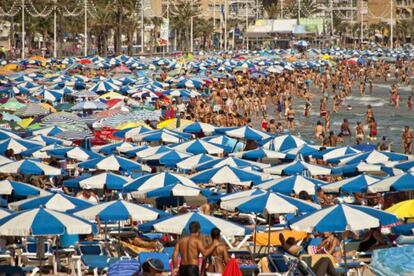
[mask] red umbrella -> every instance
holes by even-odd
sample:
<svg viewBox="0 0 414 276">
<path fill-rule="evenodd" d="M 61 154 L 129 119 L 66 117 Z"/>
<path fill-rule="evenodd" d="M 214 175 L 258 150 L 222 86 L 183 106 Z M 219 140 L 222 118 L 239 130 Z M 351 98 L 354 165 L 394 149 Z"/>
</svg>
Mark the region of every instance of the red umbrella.
<svg viewBox="0 0 414 276">
<path fill-rule="evenodd" d="M 103 140 L 110 139 L 113 135 L 113 133 L 117 131 L 117 130 L 110 127 L 103 127 L 102 129 L 94 132 L 94 137 Z"/>
<path fill-rule="evenodd" d="M 106 102 L 106 105 L 110 108 L 117 104 L 118 103 L 124 100 L 116 98 L 115 98 L 113 99 L 111 99 Z"/>
<path fill-rule="evenodd" d="M 222 275 L 225 276 L 241 276 L 243 275 L 239 267 L 237 260 L 233 257 L 232 257 L 227 265 L 226 264 L 225 270 L 224 270 Z"/>
<path fill-rule="evenodd" d="M 356 65 L 357 63 L 357 61 L 352 59 L 348 59 L 350 60 L 346 60 L 342 61 L 342 64 L 347 65 Z"/>
<path fill-rule="evenodd" d="M 92 61 L 88 59 L 82 59 L 78 61 L 79 64 L 83 64 L 84 65 L 93 63 L 92 62 Z"/>
</svg>

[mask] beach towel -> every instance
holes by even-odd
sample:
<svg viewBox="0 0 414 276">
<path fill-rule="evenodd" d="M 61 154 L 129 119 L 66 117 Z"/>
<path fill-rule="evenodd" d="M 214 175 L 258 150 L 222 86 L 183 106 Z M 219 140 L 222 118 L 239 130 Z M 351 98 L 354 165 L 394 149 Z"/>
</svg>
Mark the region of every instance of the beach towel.
<svg viewBox="0 0 414 276">
<path fill-rule="evenodd" d="M 108 270 L 108 275 L 113 276 L 129 276 L 139 271 L 140 269 L 140 264 L 137 260 L 133 259 L 127 259 L 125 260 L 121 260 L 111 265 L 110 266 Z"/>
<path fill-rule="evenodd" d="M 239 267 L 237 260 L 233 257 L 232 257 L 227 265 L 226 264 L 225 270 L 224 270 L 222 275 L 225 276 L 242 276 L 242 273 Z"/>
<path fill-rule="evenodd" d="M 282 234 L 286 240 L 291 237 L 298 241 L 305 239 L 308 235 L 307 233 L 303 232 L 287 230 L 282 230 L 284 231 L 279 231 L 271 232 L 270 240 L 270 244 L 273 246 L 280 246 L 281 244 L 279 239 L 279 235 Z M 259 246 L 267 246 L 268 244 L 268 235 L 267 231 L 262 233 L 257 233 L 256 236 L 256 244 Z"/>
</svg>

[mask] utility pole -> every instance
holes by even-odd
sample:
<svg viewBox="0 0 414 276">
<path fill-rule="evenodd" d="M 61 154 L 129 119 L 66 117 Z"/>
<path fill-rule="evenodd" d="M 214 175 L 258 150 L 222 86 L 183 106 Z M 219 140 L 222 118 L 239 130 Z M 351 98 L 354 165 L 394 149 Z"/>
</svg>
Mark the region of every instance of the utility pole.
<svg viewBox="0 0 414 276">
<path fill-rule="evenodd" d="M 281 0 L 280 4 L 281 2 L 281 11 L 280 16 L 282 20 L 284 16 L 283 7 L 284 9 L 284 2 L 285 1 Z"/>
<path fill-rule="evenodd" d="M 141 54 L 144 54 L 144 0 L 141 0 Z"/>
<path fill-rule="evenodd" d="M 330 0 L 330 20 L 331 36 L 335 35 L 334 34 L 334 30 L 333 17 L 333 0 Z"/>
<path fill-rule="evenodd" d="M 22 0 L 22 8 L 21 6 L 22 13 L 22 41 L 21 58 L 24 59 L 25 57 L 25 0 Z"/>
<path fill-rule="evenodd" d="M 213 47 L 214 49 L 214 42 L 216 27 L 216 0 L 213 0 L 213 33 L 212 37 Z"/>
<path fill-rule="evenodd" d="M 249 39 L 247 35 L 247 31 L 249 22 L 248 17 L 248 10 L 249 12 L 248 5 L 249 7 L 248 2 L 250 0 L 246 0 L 245 2 L 245 6 L 246 26 L 245 34 L 244 37 L 245 35 L 246 46 L 246 50 L 249 50 Z"/>
<path fill-rule="evenodd" d="M 166 42 L 167 53 L 169 50 L 169 44 L 170 46 L 169 39 L 169 35 L 170 31 L 169 33 L 170 29 L 169 31 L 170 26 L 169 17 L 169 2 L 170 4 L 169 0 L 167 0 L 167 15 L 168 27 L 168 31 L 167 44 Z"/>
<path fill-rule="evenodd" d="M 53 6 L 54 12 L 54 38 L 53 36 L 54 44 L 53 57 L 56 58 L 57 56 L 57 5 L 57 0 L 54 0 L 54 8 Z"/>
<path fill-rule="evenodd" d="M 360 0 L 360 18 L 361 16 L 360 21 L 361 19 L 360 26 L 361 30 L 360 31 L 360 38 L 362 44 L 363 41 L 363 35 L 364 37 L 363 28 L 363 8 L 364 10 L 363 4 L 363 0 Z"/>
<path fill-rule="evenodd" d="M 190 41 L 190 52 L 193 53 L 193 16 L 191 16 L 190 22 L 191 20 L 190 27 L 190 36 L 191 34 Z"/>
<path fill-rule="evenodd" d="M 87 14 L 88 10 L 87 5 L 87 0 L 84 0 L 84 56 L 86 57 L 88 53 L 88 35 L 87 18 Z"/>
<path fill-rule="evenodd" d="M 220 34 L 219 45 L 220 43 L 219 47 L 220 51 L 222 49 L 223 37 L 223 31 L 224 15 L 224 7 L 221 1 L 221 0 L 220 1 Z"/>
<path fill-rule="evenodd" d="M 229 1 L 225 0 L 224 13 L 224 49 L 227 50 L 227 25 L 228 9 L 228 2 Z"/>
<path fill-rule="evenodd" d="M 393 0 L 390 0 L 390 8 L 391 6 L 390 11 L 390 48 L 393 49 Z"/>
</svg>

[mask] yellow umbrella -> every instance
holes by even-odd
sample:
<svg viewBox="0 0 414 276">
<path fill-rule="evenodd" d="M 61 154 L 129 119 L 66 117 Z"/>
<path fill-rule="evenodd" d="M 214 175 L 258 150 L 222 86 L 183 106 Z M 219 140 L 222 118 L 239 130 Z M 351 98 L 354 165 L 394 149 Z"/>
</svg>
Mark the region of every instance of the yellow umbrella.
<svg viewBox="0 0 414 276">
<path fill-rule="evenodd" d="M 33 56 L 29 58 L 31 60 L 43 62 L 46 62 L 47 60 L 47 59 L 41 56 Z"/>
<path fill-rule="evenodd" d="M 13 72 L 9 70 L 3 69 L 5 68 L 0 68 L 0 75 L 7 76 L 13 74 Z"/>
<path fill-rule="evenodd" d="M 122 99 L 126 98 L 126 97 L 118 93 L 112 91 L 107 93 L 106 93 L 100 96 L 99 98 L 104 99 Z"/>
<path fill-rule="evenodd" d="M 407 201 L 403 201 L 396 204 L 387 209 L 386 211 L 391 213 L 395 215 L 399 218 L 410 218 L 414 217 L 414 200 L 405 200 Z"/>
<path fill-rule="evenodd" d="M 8 71 L 17 71 L 19 68 L 20 67 L 16 64 L 8 64 L 4 66 L 1 68 Z"/>
<path fill-rule="evenodd" d="M 56 111 L 56 109 L 54 107 L 47 103 L 40 103 L 41 106 L 49 110 L 50 110 L 51 113 L 55 113 Z"/>
<path fill-rule="evenodd" d="M 320 58 L 324 60 L 330 60 L 332 57 L 330 55 L 324 54 L 326 55 L 322 55 Z"/>
<path fill-rule="evenodd" d="M 35 119 L 33 118 L 24 118 L 26 119 L 22 119 L 19 123 L 18 121 L 18 125 L 19 125 L 24 128 L 30 127 L 29 126 L 32 122 Z"/>
<path fill-rule="evenodd" d="M 114 128 L 121 130 L 129 128 L 133 128 L 141 126 L 151 129 L 152 128 L 145 123 L 146 122 L 140 121 L 136 121 L 134 122 L 125 122 L 118 125 Z"/>
<path fill-rule="evenodd" d="M 293 56 L 288 56 L 286 59 L 287 61 L 292 62 L 297 61 L 297 58 Z"/>
<path fill-rule="evenodd" d="M 190 124 L 194 122 L 189 120 L 184 119 L 180 119 L 180 122 L 178 122 L 178 119 L 174 118 L 173 119 L 169 119 L 160 123 L 157 125 L 157 129 L 167 128 L 168 129 L 174 129 L 178 127 L 181 127 L 189 125 Z"/>
</svg>

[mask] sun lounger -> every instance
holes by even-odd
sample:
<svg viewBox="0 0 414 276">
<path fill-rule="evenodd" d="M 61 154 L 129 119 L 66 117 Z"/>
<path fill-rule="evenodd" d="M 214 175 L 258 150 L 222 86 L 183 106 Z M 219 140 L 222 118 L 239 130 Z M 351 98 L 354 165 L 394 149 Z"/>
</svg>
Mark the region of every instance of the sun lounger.
<svg viewBox="0 0 414 276">
<path fill-rule="evenodd" d="M 399 246 L 414 245 L 414 236 L 410 236 L 400 235 L 396 240 L 396 244 Z"/>
<path fill-rule="evenodd" d="M 26 267 L 7 265 L 1 265 L 0 268 L 0 275 L 9 276 L 18 276 L 16 275 L 24 276 L 28 275 L 33 276 L 39 271 L 39 268 L 37 267 Z"/>
<path fill-rule="evenodd" d="M 47 266 L 52 266 L 54 275 L 57 273 L 57 264 L 55 256 L 51 251 L 51 247 L 48 241 L 43 242 L 44 246 L 43 250 L 43 258 L 39 258 L 38 249 L 38 242 L 35 238 L 30 240 L 23 243 L 24 247 L 23 246 L 24 251 L 18 256 L 18 266 L 31 266 L 35 265 L 40 267 Z"/>
<path fill-rule="evenodd" d="M 81 256 L 81 261 L 85 269 L 89 271 L 93 271 L 95 276 L 100 272 L 104 271 L 113 263 L 119 260 L 119 258 L 113 258 L 109 257 L 102 244 L 95 242 L 83 242 L 78 245 L 78 250 Z"/>
<path fill-rule="evenodd" d="M 268 256 L 264 260 L 268 267 L 266 268 L 261 267 L 261 272 L 257 275 L 262 276 L 285 276 L 292 275 L 311 276 L 315 276 L 314 272 L 310 268 L 306 263 L 299 259 L 289 254 L 284 253 L 282 254 L 272 254 Z"/>
</svg>

